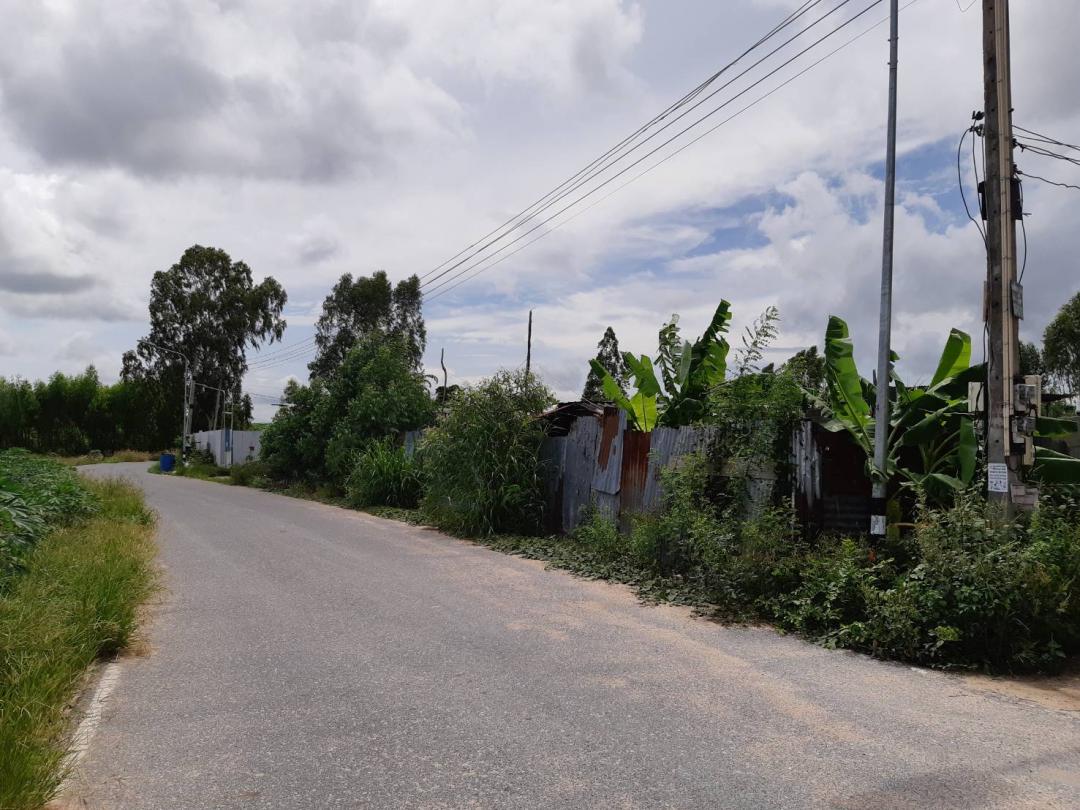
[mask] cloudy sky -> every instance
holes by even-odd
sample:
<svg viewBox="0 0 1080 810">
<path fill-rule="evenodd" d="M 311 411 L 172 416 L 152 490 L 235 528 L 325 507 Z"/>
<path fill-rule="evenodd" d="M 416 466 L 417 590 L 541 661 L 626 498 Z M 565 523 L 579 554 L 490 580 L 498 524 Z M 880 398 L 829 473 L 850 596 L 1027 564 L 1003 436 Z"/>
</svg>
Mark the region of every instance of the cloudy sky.
<svg viewBox="0 0 1080 810">
<path fill-rule="evenodd" d="M 105 379 L 116 378 L 122 352 L 146 331 L 149 280 L 193 243 L 215 245 L 283 283 L 289 295 L 284 346 L 305 345 L 323 298 L 338 275 L 384 269 L 395 279 L 428 272 L 554 187 L 730 60 L 801 3 L 796 0 L 434 0 L 321 1 L 153 0 L 126 2 L 0 0 L 0 373 L 34 378 L 95 364 Z M 888 42 L 883 3 L 709 120 L 715 124 L 838 46 L 869 32 L 736 119 L 572 220 L 585 203 L 548 223 L 551 234 L 426 306 L 431 370 L 444 348 L 452 381 L 467 381 L 524 361 L 527 312 L 534 309 L 534 365 L 564 398 L 576 395 L 603 328 L 613 325 L 625 350 L 652 352 L 658 327 L 676 311 L 688 336 L 699 334 L 720 297 L 732 300 L 738 328 L 775 303 L 783 319 L 775 360 L 820 340 L 829 313 L 848 318 L 867 374 L 875 352 Z M 951 325 L 979 334 L 984 260 L 979 236 L 964 214 L 957 189 L 956 143 L 982 99 L 980 8 L 969 0 L 919 0 L 902 11 L 895 340 L 907 377 L 927 375 Z M 1070 0 L 1027 0 L 1012 5 L 1016 122 L 1068 142 L 1080 142 L 1080 95 L 1075 84 L 1080 5 Z M 1079 192 L 1028 181 L 1025 190 L 1029 244 L 1024 337 L 1035 340 L 1062 301 L 1080 288 Z M 244 381 L 250 392 L 275 395 L 290 376 L 304 377 L 307 356 L 268 358 L 273 345 Z M 873 0 L 847 0 L 828 20 L 714 99 L 725 100 Z M 1021 169 L 1059 181 L 1080 182 L 1080 167 L 1027 154 L 1017 158 Z M 694 130 L 638 167 L 645 169 L 696 134 Z M 971 153 L 964 147 L 963 178 L 972 184 Z M 842 3 L 825 0 L 804 22 Z M 586 202 L 619 187 L 635 169 Z"/>
</svg>

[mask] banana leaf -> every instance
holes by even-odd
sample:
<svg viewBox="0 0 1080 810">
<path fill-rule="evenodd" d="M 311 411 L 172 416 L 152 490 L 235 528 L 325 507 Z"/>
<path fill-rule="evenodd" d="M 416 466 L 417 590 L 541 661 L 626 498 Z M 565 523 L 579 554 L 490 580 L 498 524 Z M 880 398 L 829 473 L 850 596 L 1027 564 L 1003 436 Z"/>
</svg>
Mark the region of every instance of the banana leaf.
<svg viewBox="0 0 1080 810">
<path fill-rule="evenodd" d="M 1031 473 L 1032 477 L 1044 483 L 1071 484 L 1075 485 L 1080 484 L 1080 459 L 1057 452 L 1047 448 L 1035 447 L 1035 454 L 1036 461 Z"/>
<path fill-rule="evenodd" d="M 688 379 L 690 388 L 695 396 L 705 396 L 707 391 L 723 383 L 726 376 L 729 343 L 720 335 L 727 332 L 731 318 L 730 303 L 723 299 L 716 309 L 709 325 L 703 334 L 691 347 L 691 362 Z"/>
<path fill-rule="evenodd" d="M 842 422 L 869 453 L 870 439 L 869 427 L 871 421 L 870 408 L 864 396 L 863 381 L 858 372 L 853 355 L 853 345 L 846 322 L 838 317 L 830 316 L 825 341 L 825 357 L 831 409 L 835 418 Z"/>
<path fill-rule="evenodd" d="M 1036 424 L 1036 435 L 1045 438 L 1061 438 L 1075 433 L 1080 432 L 1080 424 L 1075 419 L 1044 417 L 1038 417 Z"/>
<path fill-rule="evenodd" d="M 971 353 L 971 339 L 968 334 L 953 327 L 948 338 L 937 368 L 931 382 L 931 388 L 955 376 L 970 367 Z"/>
<path fill-rule="evenodd" d="M 651 359 L 646 355 L 641 355 L 640 359 L 634 357 L 633 353 L 625 352 L 624 357 L 627 366 L 633 375 L 638 391 L 648 397 L 655 397 L 662 394 L 662 389 L 656 377 Z"/>
</svg>

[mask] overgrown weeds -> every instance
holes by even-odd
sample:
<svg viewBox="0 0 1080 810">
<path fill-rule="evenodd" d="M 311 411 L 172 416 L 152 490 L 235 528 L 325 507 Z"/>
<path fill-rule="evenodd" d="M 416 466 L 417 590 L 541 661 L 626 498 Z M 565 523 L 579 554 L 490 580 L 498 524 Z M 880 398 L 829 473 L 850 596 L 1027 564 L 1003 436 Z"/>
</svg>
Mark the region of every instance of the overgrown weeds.
<svg viewBox="0 0 1080 810">
<path fill-rule="evenodd" d="M 95 516 L 47 534 L 25 556 L 21 572 L 0 596 L 0 752 L 0 807 L 19 810 L 39 807 L 53 795 L 63 776 L 62 767 L 67 748 L 68 718 L 65 709 L 75 694 L 85 669 L 97 658 L 112 655 L 129 643 L 136 627 L 138 607 L 155 588 L 153 518 L 136 489 L 120 481 L 84 482 L 99 506 Z"/>
<path fill-rule="evenodd" d="M 92 451 L 90 453 L 72 456 L 59 456 L 55 459 L 70 466 L 78 466 L 98 464 L 156 461 L 160 453 L 134 450 L 117 450 L 109 454 Z"/>
<path fill-rule="evenodd" d="M 371 506 L 387 506 L 405 508 L 414 508 L 418 505 L 422 492 L 422 480 L 419 462 L 416 457 L 407 456 L 403 447 L 398 446 L 391 436 L 369 443 L 358 455 L 352 472 L 346 482 L 347 500 L 351 506 L 359 508 Z"/>
<path fill-rule="evenodd" d="M 22 450 L 0 451 L 0 593 L 10 578 L 20 570 L 24 558 L 36 542 L 54 528 L 69 524 L 94 512 L 98 505 L 82 483 L 74 470 L 57 462 L 30 454 Z"/>
<path fill-rule="evenodd" d="M 503 371 L 475 386 L 467 387 L 450 399 L 436 427 L 426 431 L 421 447 L 424 459 L 425 490 L 422 507 L 429 520 L 441 528 L 466 535 L 484 535 L 496 532 L 532 533 L 541 526 L 543 498 L 539 450 L 545 435 L 543 423 L 535 417 L 555 401 L 553 396 L 534 374 Z"/>
</svg>

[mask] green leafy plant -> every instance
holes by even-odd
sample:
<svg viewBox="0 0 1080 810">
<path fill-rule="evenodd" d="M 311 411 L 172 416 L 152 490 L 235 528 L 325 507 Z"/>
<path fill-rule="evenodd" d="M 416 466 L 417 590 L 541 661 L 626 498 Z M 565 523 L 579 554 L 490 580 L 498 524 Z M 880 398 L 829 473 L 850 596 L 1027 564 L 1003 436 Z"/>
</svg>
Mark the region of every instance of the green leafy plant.
<svg viewBox="0 0 1080 810">
<path fill-rule="evenodd" d="M 969 412 L 967 383 L 985 379 L 985 366 L 971 366 L 971 340 L 966 333 L 953 328 L 929 385 L 907 387 L 893 371 L 891 378 L 888 447 L 885 475 L 890 480 L 897 477 L 926 491 L 937 499 L 962 489 L 973 480 L 976 468 L 977 446 L 973 415 Z M 879 474 L 872 464 L 876 426 L 873 414 L 876 390 L 874 385 L 860 376 L 854 360 L 852 343 L 847 325 L 841 318 L 832 315 L 826 332 L 825 347 L 827 401 L 812 397 L 826 418 L 823 426 L 832 431 L 847 431 L 866 454 L 868 474 L 876 478 Z"/>
<path fill-rule="evenodd" d="M 391 437 L 370 442 L 359 454 L 353 470 L 346 482 L 346 491 L 349 504 L 355 507 L 386 506 L 405 508 L 416 508 L 422 493 L 422 482 L 419 464 L 416 459 L 406 456 L 404 448 L 397 445 Z"/>
<path fill-rule="evenodd" d="M 469 535 L 486 535 L 497 531 L 532 532 L 540 526 L 543 512 L 542 478 L 538 454 L 545 435 L 544 424 L 536 417 L 554 402 L 553 394 L 532 373 L 503 371 L 478 384 L 464 388 L 446 404 L 435 427 L 426 431 L 421 444 L 426 487 L 421 508 L 438 527 Z"/>
<path fill-rule="evenodd" d="M 658 426 L 673 427 L 690 424 L 705 415 L 709 393 L 725 380 L 729 343 L 722 336 L 727 330 L 731 318 L 730 303 L 721 301 L 703 335 L 693 342 L 680 340 L 677 315 L 660 330 L 656 366 L 646 354 L 636 357 L 627 351 L 623 356 L 637 391 L 628 396 L 605 367 L 595 360 L 590 361 L 592 372 L 601 379 L 604 395 L 627 413 L 630 424 L 638 430 L 647 432 Z M 657 366 L 661 374 L 657 378 Z"/>
</svg>

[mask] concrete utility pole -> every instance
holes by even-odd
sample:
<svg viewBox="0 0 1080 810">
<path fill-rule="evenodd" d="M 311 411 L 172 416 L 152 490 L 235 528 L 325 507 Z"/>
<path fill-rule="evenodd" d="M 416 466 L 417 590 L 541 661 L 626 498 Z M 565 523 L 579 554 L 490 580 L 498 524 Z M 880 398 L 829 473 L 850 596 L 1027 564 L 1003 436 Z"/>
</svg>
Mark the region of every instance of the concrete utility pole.
<svg viewBox="0 0 1080 810">
<path fill-rule="evenodd" d="M 1022 437 L 1019 453 L 1013 436 L 1014 388 L 1019 370 L 1019 321 L 1022 317 L 1022 291 L 1016 280 L 1016 225 L 1015 172 L 1013 148 L 1009 13 L 1008 0 L 983 0 L 985 116 L 984 135 L 986 175 L 984 196 L 987 222 L 987 274 L 985 314 L 989 329 L 987 450 L 989 499 L 1002 503 L 1010 513 L 1013 505 L 1013 488 L 1022 489 L 1019 474 L 1022 462 Z"/>
<path fill-rule="evenodd" d="M 181 460 L 186 462 L 191 441 L 193 408 L 195 399 L 195 384 L 190 369 L 185 360 L 185 384 L 183 429 L 181 441 Z"/>
<path fill-rule="evenodd" d="M 891 367 L 891 333 L 896 155 L 898 49 L 898 0 L 890 0 L 890 39 L 889 90 L 885 176 L 884 224 L 876 395 L 874 463 L 877 472 L 872 489 L 871 535 L 884 536 L 887 528 L 886 505 L 888 486 L 887 461 L 888 456 L 890 371 Z"/>
<path fill-rule="evenodd" d="M 177 356 L 184 362 L 184 387 L 182 403 L 182 422 L 180 456 L 182 460 L 186 460 L 186 451 L 191 425 L 191 413 L 194 400 L 194 383 L 190 369 L 190 365 L 187 356 L 177 350 L 166 348 L 145 340 L 145 345 L 157 350 Z"/>
<path fill-rule="evenodd" d="M 228 410 L 223 413 L 222 423 L 224 430 L 223 466 L 231 467 L 234 459 L 234 418 L 237 405 L 237 396 L 234 392 L 231 397 L 226 400 Z M 229 427 L 224 427 L 226 424 L 226 420 Z"/>
<path fill-rule="evenodd" d="M 528 320 L 527 351 L 526 365 L 525 366 L 526 376 L 530 375 L 531 363 L 531 348 L 532 326 L 532 310 L 530 310 Z"/>
</svg>

